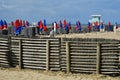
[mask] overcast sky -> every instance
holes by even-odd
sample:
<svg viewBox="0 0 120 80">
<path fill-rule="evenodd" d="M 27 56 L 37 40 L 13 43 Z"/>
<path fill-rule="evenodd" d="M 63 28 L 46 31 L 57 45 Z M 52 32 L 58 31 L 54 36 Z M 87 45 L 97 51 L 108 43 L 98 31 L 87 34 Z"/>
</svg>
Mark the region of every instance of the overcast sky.
<svg viewBox="0 0 120 80">
<path fill-rule="evenodd" d="M 80 19 L 81 23 L 87 23 L 90 18 L 91 20 L 91 15 L 94 14 L 101 14 L 104 21 L 106 24 L 109 20 L 113 23 L 116 22 L 120 23 L 120 0 L 0 0 L 0 19 L 6 19 L 4 20 L 10 21 L 18 19 L 22 19 L 27 20 L 30 22 L 36 22 L 40 20 L 46 19 L 48 23 L 52 23 L 52 22 L 66 19 L 67 21 L 71 21 L 71 23 L 75 23 L 78 19 L 79 21 Z"/>
</svg>

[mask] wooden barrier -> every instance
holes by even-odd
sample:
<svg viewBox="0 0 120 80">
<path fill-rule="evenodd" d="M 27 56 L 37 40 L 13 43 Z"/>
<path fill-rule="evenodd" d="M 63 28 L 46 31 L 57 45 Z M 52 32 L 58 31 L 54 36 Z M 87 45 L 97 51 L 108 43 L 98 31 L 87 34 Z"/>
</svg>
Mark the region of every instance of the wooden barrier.
<svg viewBox="0 0 120 80">
<path fill-rule="evenodd" d="M 1 36 L 0 41 L 0 66 L 3 67 L 11 67 L 12 62 L 11 64 L 11 58 L 9 58 L 10 54 L 9 53 L 9 48 L 8 43 L 9 45 L 8 38 L 3 38 L 5 37 L 2 38 Z"/>
<path fill-rule="evenodd" d="M 119 40 L 101 39 L 92 39 L 68 38 L 61 38 L 63 39 L 57 38 L 46 38 L 48 37 L 40 38 L 28 38 L 16 37 L 13 37 L 9 38 L 0 38 L 0 66 L 3 67 L 7 66 L 8 67 L 16 67 L 18 64 L 21 70 L 21 68 L 33 69 L 37 69 L 49 71 L 64 71 L 68 73 L 70 72 L 81 73 L 88 73 L 107 74 L 119 74 L 120 70 L 120 52 L 119 48 L 120 45 Z"/>
</svg>

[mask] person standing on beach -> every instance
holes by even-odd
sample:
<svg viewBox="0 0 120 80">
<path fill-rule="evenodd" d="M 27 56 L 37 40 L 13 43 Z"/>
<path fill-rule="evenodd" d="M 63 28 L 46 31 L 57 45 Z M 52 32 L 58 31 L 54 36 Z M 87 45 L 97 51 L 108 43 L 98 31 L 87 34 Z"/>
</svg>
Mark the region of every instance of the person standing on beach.
<svg viewBox="0 0 120 80">
<path fill-rule="evenodd" d="M 94 24 L 94 30 L 95 32 L 99 31 L 99 26 L 97 20 Z"/>
<path fill-rule="evenodd" d="M 114 32 L 115 34 L 118 27 L 117 22 L 114 24 Z"/>
<path fill-rule="evenodd" d="M 110 20 L 108 23 L 108 31 L 112 31 L 112 28 Z"/>
<path fill-rule="evenodd" d="M 100 32 L 104 32 L 105 31 L 105 27 L 102 21 L 100 24 Z"/>
<path fill-rule="evenodd" d="M 56 29 L 57 24 L 55 20 L 54 25 L 54 34 L 57 34 L 57 27 Z"/>
</svg>

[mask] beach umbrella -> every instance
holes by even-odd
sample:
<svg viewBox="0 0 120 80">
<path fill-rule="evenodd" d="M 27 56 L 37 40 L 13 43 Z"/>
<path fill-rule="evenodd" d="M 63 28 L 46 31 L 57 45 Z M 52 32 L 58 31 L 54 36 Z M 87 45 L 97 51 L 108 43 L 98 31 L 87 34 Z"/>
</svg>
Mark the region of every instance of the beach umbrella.
<svg viewBox="0 0 120 80">
<path fill-rule="evenodd" d="M 40 20 L 38 23 L 38 26 L 40 26 Z"/>
<path fill-rule="evenodd" d="M 25 23 L 26 26 L 30 26 L 29 22 L 27 20 Z"/>
<path fill-rule="evenodd" d="M 25 22 L 25 20 L 23 20 L 22 26 L 25 27 L 26 27 Z"/>
<path fill-rule="evenodd" d="M 23 26 L 23 21 L 21 19 L 19 23 L 20 23 L 20 26 Z"/>
<path fill-rule="evenodd" d="M 76 21 L 76 30 L 78 30 L 78 21 Z"/>
<path fill-rule="evenodd" d="M 60 28 L 59 27 L 57 21 L 56 24 L 56 29 Z"/>
<path fill-rule="evenodd" d="M 47 30 L 46 20 L 44 18 L 44 26 L 43 27 L 44 31 L 48 31 Z"/>
<path fill-rule="evenodd" d="M 5 19 L 4 22 L 4 29 L 7 29 L 7 23 Z"/>
<path fill-rule="evenodd" d="M 71 22 L 69 22 L 68 27 L 70 31 L 71 29 Z"/>
<path fill-rule="evenodd" d="M 19 19 L 18 18 L 15 22 L 15 25 L 14 25 L 17 29 L 20 25 Z"/>
<path fill-rule="evenodd" d="M 109 20 L 108 25 L 108 30 L 111 31 L 112 31 L 111 22 Z"/>
<path fill-rule="evenodd" d="M 81 30 L 81 25 L 80 21 L 76 21 L 76 30 L 82 31 Z"/>
<path fill-rule="evenodd" d="M 62 28 L 62 21 L 60 19 L 60 28 Z"/>
<path fill-rule="evenodd" d="M 67 25 L 67 21 L 65 19 L 64 21 L 64 27 L 68 26 Z"/>
<path fill-rule="evenodd" d="M 2 20 L 0 22 L 0 30 L 2 30 L 4 26 L 4 24 Z"/>
<path fill-rule="evenodd" d="M 12 21 L 11 20 L 11 25 L 14 26 L 14 22 Z"/>
<path fill-rule="evenodd" d="M 42 32 L 43 28 L 43 24 L 42 20 L 40 20 L 39 25 L 40 32 Z"/>
</svg>

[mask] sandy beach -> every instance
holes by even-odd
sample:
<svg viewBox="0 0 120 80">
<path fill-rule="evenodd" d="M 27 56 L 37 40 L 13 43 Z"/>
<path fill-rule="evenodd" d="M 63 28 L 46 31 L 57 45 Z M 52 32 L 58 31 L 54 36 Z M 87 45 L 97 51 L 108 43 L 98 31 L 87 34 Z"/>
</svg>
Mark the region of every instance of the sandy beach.
<svg viewBox="0 0 120 80">
<path fill-rule="evenodd" d="M 113 77 L 104 75 L 90 74 L 89 75 L 87 74 L 67 74 L 63 72 L 49 72 L 37 70 L 27 70 L 29 69 L 25 70 L 27 69 L 20 70 L 15 68 L 13 69 L 0 69 L 0 80 L 120 80 L 120 77 Z"/>
<path fill-rule="evenodd" d="M 113 32 L 92 32 L 90 33 L 80 33 L 74 34 L 76 33 L 70 34 L 72 33 L 66 34 L 57 35 L 54 37 L 58 37 L 71 38 L 100 38 L 111 39 L 115 39 L 120 40 L 120 32 L 115 32 L 117 33 Z"/>
</svg>

